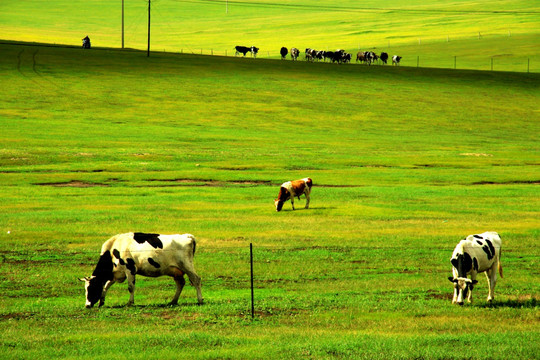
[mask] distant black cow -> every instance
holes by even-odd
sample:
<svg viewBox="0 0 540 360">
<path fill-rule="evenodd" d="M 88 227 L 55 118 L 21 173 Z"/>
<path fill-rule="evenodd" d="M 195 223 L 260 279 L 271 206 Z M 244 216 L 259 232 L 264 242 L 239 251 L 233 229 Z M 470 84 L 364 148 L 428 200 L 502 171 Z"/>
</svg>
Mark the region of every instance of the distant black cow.
<svg viewBox="0 0 540 360">
<path fill-rule="evenodd" d="M 285 59 L 288 53 L 288 49 L 286 47 L 282 47 L 280 51 L 281 56 L 282 60 L 286 60 Z"/>
<path fill-rule="evenodd" d="M 297 60 L 297 59 L 299 55 L 299 51 L 298 49 L 293 47 L 294 48 L 291 48 L 290 54 L 293 61 Z"/>
<path fill-rule="evenodd" d="M 323 55 L 324 55 L 324 59 L 326 62 L 327 58 L 329 60 L 333 60 L 334 56 L 334 52 L 332 51 L 325 51 Z"/>
<path fill-rule="evenodd" d="M 385 64 L 387 64 L 388 59 L 389 57 L 388 53 L 384 52 L 382 52 L 380 56 L 380 60 Z"/>
<path fill-rule="evenodd" d="M 248 52 L 251 52 L 253 57 L 256 57 L 256 55 L 258 52 L 259 48 L 258 48 L 254 46 L 249 47 L 243 46 L 236 46 L 235 49 L 236 51 L 235 56 L 241 53 L 242 53 L 244 57 Z"/>
</svg>

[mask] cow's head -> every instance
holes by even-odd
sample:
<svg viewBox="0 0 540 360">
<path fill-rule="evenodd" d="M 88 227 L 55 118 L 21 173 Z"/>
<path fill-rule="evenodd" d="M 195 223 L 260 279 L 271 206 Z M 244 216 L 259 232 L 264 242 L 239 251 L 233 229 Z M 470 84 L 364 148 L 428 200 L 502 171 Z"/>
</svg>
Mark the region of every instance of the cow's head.
<svg viewBox="0 0 540 360">
<path fill-rule="evenodd" d="M 276 209 L 277 212 L 281 211 L 284 203 L 284 201 L 283 201 L 278 198 L 279 199 L 275 199 L 274 202 Z"/>
<path fill-rule="evenodd" d="M 473 290 L 475 284 L 479 282 L 476 280 L 472 280 L 467 278 L 459 277 L 458 278 L 448 277 L 449 281 L 450 281 L 454 284 L 454 288 L 457 293 L 457 298 L 455 302 L 460 305 L 463 305 L 465 299 L 469 293 L 469 292 Z"/>
<path fill-rule="evenodd" d="M 90 308 L 100 300 L 103 292 L 104 285 L 103 281 L 102 281 L 95 276 L 81 278 L 78 280 L 85 282 L 86 298 L 86 308 Z"/>
</svg>

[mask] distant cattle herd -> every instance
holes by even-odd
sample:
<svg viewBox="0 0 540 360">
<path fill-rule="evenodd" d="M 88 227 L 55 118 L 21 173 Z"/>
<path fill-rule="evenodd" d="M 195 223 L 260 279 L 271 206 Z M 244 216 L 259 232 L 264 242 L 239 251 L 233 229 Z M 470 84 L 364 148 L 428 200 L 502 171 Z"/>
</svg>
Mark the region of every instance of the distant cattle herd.
<svg viewBox="0 0 540 360">
<path fill-rule="evenodd" d="M 326 61 L 334 63 L 350 63 L 352 60 L 352 54 L 347 52 L 343 49 L 339 49 L 335 51 L 330 51 L 318 50 L 310 48 L 306 48 L 304 52 L 304 59 L 311 62 L 318 61 Z M 381 64 L 387 64 L 390 58 L 388 53 L 382 51 L 379 55 L 372 51 L 359 51 L 356 56 L 356 62 L 370 65 L 376 63 Z M 297 48 L 293 47 L 290 50 L 286 47 L 281 47 L 280 51 L 281 59 L 286 60 L 288 54 L 290 54 L 291 60 L 296 61 L 301 53 Z M 236 54 L 237 57 L 240 53 L 245 57 L 248 52 L 255 58 L 260 48 L 253 46 L 235 46 Z M 399 66 L 402 57 L 394 54 L 391 58 L 393 65 Z"/>
</svg>

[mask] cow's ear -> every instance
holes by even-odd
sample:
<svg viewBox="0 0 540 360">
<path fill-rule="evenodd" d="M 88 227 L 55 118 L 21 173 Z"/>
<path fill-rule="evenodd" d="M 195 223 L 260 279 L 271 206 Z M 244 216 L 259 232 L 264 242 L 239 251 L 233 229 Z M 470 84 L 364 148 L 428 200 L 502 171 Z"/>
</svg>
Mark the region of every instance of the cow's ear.
<svg viewBox="0 0 540 360">
<path fill-rule="evenodd" d="M 86 278 L 78 278 L 79 281 L 84 282 L 88 281 L 89 279 L 85 277 Z"/>
<path fill-rule="evenodd" d="M 455 279 L 452 277 L 448 277 L 448 280 L 451 282 L 456 283 L 457 281 L 457 279 Z"/>
<path fill-rule="evenodd" d="M 472 280 L 472 284 L 474 285 L 478 283 L 478 281 L 476 280 Z"/>
</svg>

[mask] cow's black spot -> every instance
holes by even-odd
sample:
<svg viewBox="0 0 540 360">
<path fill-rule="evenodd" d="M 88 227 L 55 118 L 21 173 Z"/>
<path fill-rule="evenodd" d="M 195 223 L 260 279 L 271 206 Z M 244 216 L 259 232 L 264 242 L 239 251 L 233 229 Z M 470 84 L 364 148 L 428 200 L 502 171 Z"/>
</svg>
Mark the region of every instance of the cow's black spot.
<svg viewBox="0 0 540 360">
<path fill-rule="evenodd" d="M 159 248 L 163 249 L 163 244 L 162 242 L 159 238 L 159 234 L 141 233 L 134 233 L 134 240 L 140 244 L 143 244 L 144 242 L 148 242 L 151 246 L 155 248 Z"/>
<path fill-rule="evenodd" d="M 484 245 L 482 248 L 482 250 L 486 253 L 488 260 L 491 260 L 492 256 L 493 257 L 489 248 L 487 245 Z"/>
<path fill-rule="evenodd" d="M 481 239 L 483 239 L 483 237 L 479 235 L 476 235 L 475 233 L 474 238 Z"/>
<path fill-rule="evenodd" d="M 476 272 L 477 270 L 478 272 L 479 268 L 478 262 L 476 258 L 477 257 L 473 258 L 473 267 Z"/>
<path fill-rule="evenodd" d="M 459 278 L 460 277 L 466 277 L 467 273 L 471 271 L 473 264 L 473 262 L 471 256 L 467 253 L 463 253 L 465 254 L 458 254 L 457 257 L 452 259 L 451 262 L 453 266 L 457 269 Z"/>
<path fill-rule="evenodd" d="M 92 275 L 99 279 L 99 281 L 105 282 L 109 280 L 112 280 L 113 276 L 113 264 L 111 255 L 108 250 L 101 255 L 97 265 Z"/>
<path fill-rule="evenodd" d="M 480 241 L 478 240 L 476 241 L 478 245 L 483 246 L 483 243 Z"/>
<path fill-rule="evenodd" d="M 486 253 L 488 260 L 492 260 L 495 255 L 495 249 L 491 241 L 486 239 L 486 241 L 487 245 L 484 245 L 482 248 L 485 253 Z"/>
<path fill-rule="evenodd" d="M 129 271 L 130 269 L 131 274 L 134 275 L 136 274 L 136 269 L 134 260 L 130 258 L 127 259 L 127 264 L 126 266 Z"/>
<path fill-rule="evenodd" d="M 491 260 L 495 255 L 495 249 L 491 241 L 487 239 L 486 238 L 486 243 L 487 243 L 492 254 L 492 257 L 488 259 Z"/>
<path fill-rule="evenodd" d="M 155 261 L 151 258 L 148 258 L 148 262 L 153 266 L 157 268 L 160 268 L 160 264 Z"/>
<path fill-rule="evenodd" d="M 117 249 L 114 249 L 113 251 L 113 255 L 118 259 L 120 264 L 123 265 L 125 265 L 125 261 L 121 258 L 120 253 Z M 116 264 L 115 265 L 116 267 Z"/>
</svg>

